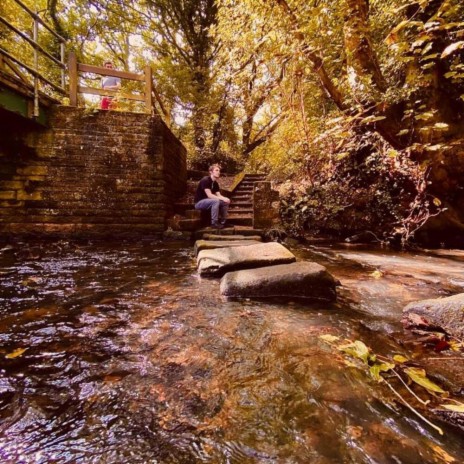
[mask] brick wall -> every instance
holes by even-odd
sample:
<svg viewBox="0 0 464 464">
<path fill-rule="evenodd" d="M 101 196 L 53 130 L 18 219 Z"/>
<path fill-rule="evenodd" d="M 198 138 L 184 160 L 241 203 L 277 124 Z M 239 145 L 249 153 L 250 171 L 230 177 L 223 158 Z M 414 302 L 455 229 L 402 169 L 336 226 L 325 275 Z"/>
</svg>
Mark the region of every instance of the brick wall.
<svg viewBox="0 0 464 464">
<path fill-rule="evenodd" d="M 158 117 L 143 114 L 102 111 L 87 114 L 83 109 L 57 107 L 50 116 L 50 129 L 40 130 L 16 131 L 12 128 L 9 135 L 0 141 L 0 235 L 36 233 L 41 234 L 98 236 L 115 235 L 160 235 L 164 230 L 167 216 L 171 214 L 175 200 L 184 192 L 186 185 L 186 150 Z"/>
</svg>

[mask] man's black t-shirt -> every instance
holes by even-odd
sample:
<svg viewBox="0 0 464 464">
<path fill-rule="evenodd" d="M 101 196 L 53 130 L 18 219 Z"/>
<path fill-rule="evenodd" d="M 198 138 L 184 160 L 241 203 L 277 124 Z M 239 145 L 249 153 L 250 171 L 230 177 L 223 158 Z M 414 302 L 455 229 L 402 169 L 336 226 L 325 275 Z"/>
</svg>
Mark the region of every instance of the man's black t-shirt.
<svg viewBox="0 0 464 464">
<path fill-rule="evenodd" d="M 210 189 L 213 194 L 214 194 L 220 191 L 219 184 L 215 181 L 209 176 L 204 176 L 199 183 L 195 195 L 194 202 L 197 203 L 202 200 L 208 198 L 206 192 L 205 194 L 205 189 Z"/>
</svg>

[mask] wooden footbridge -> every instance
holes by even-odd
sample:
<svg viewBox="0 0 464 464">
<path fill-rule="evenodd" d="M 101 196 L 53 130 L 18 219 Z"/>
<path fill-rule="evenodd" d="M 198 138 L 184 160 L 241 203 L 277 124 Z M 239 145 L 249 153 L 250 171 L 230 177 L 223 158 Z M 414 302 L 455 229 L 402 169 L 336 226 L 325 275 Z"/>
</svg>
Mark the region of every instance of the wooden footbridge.
<svg viewBox="0 0 464 464">
<path fill-rule="evenodd" d="M 138 73 L 109 69 L 99 66 L 79 63 L 74 53 L 66 54 L 67 41 L 53 30 L 37 13 L 32 11 L 21 0 L 13 0 L 24 14 L 30 17 L 33 25 L 32 33 L 21 30 L 8 18 L 0 16 L 4 40 L 0 42 L 0 116 L 2 120 L 17 117 L 33 121 L 43 125 L 47 124 L 47 110 L 51 105 L 64 104 L 77 107 L 84 102 L 80 95 L 88 94 L 100 96 L 116 96 L 120 99 L 141 102 L 140 106 L 145 113 L 159 113 L 168 124 L 169 122 L 168 114 L 153 82 L 151 67 L 146 66 L 142 73 Z M 118 77 L 123 80 L 139 82 L 140 92 L 131 92 L 104 90 L 91 85 L 100 80 L 93 75 Z M 40 43 L 41 34 L 51 35 L 55 44 L 55 51 L 47 51 Z"/>
</svg>

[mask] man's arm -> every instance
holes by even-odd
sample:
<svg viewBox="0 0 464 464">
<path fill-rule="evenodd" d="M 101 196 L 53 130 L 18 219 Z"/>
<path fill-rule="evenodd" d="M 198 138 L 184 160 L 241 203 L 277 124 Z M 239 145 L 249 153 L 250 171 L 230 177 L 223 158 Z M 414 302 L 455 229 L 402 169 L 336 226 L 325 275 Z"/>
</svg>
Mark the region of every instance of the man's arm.
<svg viewBox="0 0 464 464">
<path fill-rule="evenodd" d="M 226 203 L 230 203 L 230 199 L 221 195 L 220 192 L 215 193 L 217 194 L 212 193 L 211 189 L 204 189 L 205 192 L 208 198 L 212 199 L 216 199 L 218 198 Z"/>
</svg>

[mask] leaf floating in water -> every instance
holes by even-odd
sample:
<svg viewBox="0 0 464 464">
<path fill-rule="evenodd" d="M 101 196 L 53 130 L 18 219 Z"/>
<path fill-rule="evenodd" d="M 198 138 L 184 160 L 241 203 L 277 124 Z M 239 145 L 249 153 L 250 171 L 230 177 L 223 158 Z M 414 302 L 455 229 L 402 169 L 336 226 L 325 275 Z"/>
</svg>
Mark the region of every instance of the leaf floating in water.
<svg viewBox="0 0 464 464">
<path fill-rule="evenodd" d="M 454 351 L 458 352 L 462 350 L 464 348 L 464 344 L 463 343 L 452 340 L 448 342 L 452 351 Z"/>
<path fill-rule="evenodd" d="M 410 360 L 406 357 L 402 355 L 394 355 L 393 358 L 394 361 L 400 364 L 404 363 L 409 361 Z"/>
<path fill-rule="evenodd" d="M 429 379 L 427 378 L 425 370 L 417 368 L 408 368 L 403 370 L 414 382 L 431 392 L 440 393 L 446 393 L 445 391 Z"/>
<path fill-rule="evenodd" d="M 21 356 L 28 348 L 19 348 L 4 356 L 8 359 L 13 359 Z"/>
<path fill-rule="evenodd" d="M 462 404 L 451 404 L 441 405 L 444 409 L 449 410 L 455 412 L 464 413 L 464 404 L 460 403 Z"/>
<path fill-rule="evenodd" d="M 382 383 L 383 379 L 380 375 L 381 372 L 387 372 L 394 368 L 396 366 L 392 363 L 377 363 L 373 365 L 369 368 L 369 369 L 371 376 L 377 381 Z"/>
<path fill-rule="evenodd" d="M 369 275 L 372 277 L 376 279 L 378 279 L 382 277 L 383 277 L 383 273 L 379 270 L 377 270 L 373 272 Z"/>
<path fill-rule="evenodd" d="M 362 341 L 356 340 L 355 342 L 345 345 L 340 346 L 339 349 L 344 352 L 356 358 L 363 360 L 367 364 L 370 357 L 369 349 Z"/>
</svg>

